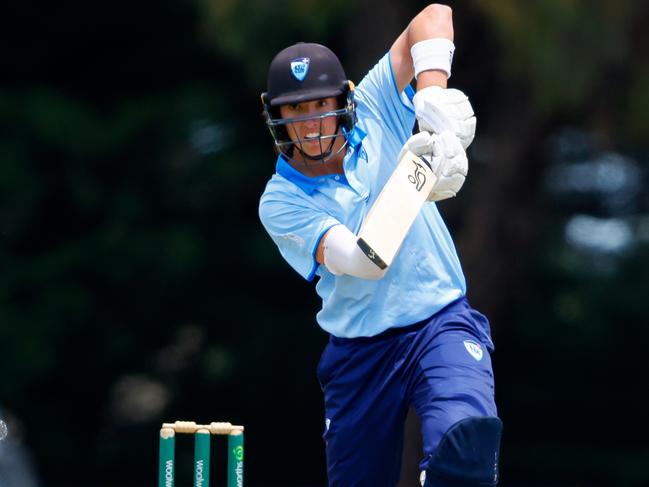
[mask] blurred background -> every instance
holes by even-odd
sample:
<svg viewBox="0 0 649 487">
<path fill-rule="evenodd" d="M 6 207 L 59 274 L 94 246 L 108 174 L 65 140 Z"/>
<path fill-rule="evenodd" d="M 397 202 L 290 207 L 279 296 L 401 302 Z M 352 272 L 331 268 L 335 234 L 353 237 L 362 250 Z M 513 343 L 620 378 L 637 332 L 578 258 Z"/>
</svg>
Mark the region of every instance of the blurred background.
<svg viewBox="0 0 649 487">
<path fill-rule="evenodd" d="M 229 421 L 245 424 L 248 486 L 324 486 L 323 407 L 314 369 L 327 338 L 314 321 L 319 303 L 313 287 L 287 266 L 258 221 L 257 201 L 274 169 L 275 157 L 259 104 L 269 61 L 281 48 L 300 40 L 325 43 L 339 55 L 351 79 L 358 83 L 426 2 L 375 0 L 145 0 L 105 2 L 13 2 L 3 8 L 0 93 L 0 481 L 2 487 L 156 485 L 158 426 L 168 420 Z M 468 93 L 478 116 L 477 138 L 469 151 L 470 175 L 459 198 L 439 204 L 455 239 L 467 276 L 471 303 L 490 317 L 496 347 L 497 399 L 504 424 L 501 486 L 649 486 L 648 350 L 649 336 L 649 37 L 649 4 L 640 0 L 455 0 L 456 55 L 450 85 Z M 192 442 L 178 440 L 179 484 L 191 481 Z M 224 479 L 225 448 L 214 445 L 213 481 Z M 418 485 L 410 475 L 401 485 Z"/>
</svg>

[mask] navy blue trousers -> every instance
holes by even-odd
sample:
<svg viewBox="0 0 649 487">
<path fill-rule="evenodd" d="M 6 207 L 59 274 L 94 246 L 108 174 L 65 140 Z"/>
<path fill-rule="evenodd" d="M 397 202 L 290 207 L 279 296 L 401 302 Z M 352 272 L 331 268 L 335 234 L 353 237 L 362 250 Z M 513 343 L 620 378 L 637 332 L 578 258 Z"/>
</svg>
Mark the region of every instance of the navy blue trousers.
<svg viewBox="0 0 649 487">
<path fill-rule="evenodd" d="M 488 321 L 482 314 L 471 308 L 466 298 L 452 303 L 429 319 L 404 328 L 391 329 L 375 337 L 347 339 L 332 336 L 322 355 L 318 368 L 318 376 L 325 398 L 325 431 L 323 437 L 326 444 L 327 468 L 330 487 L 394 487 L 399 480 L 405 418 L 410 404 L 414 407 L 421 421 L 424 452 L 420 467 L 424 470 L 430 455 L 449 428 L 457 422 L 470 417 L 497 416 L 494 394 L 494 381 L 490 356 L 493 349 Z"/>
</svg>

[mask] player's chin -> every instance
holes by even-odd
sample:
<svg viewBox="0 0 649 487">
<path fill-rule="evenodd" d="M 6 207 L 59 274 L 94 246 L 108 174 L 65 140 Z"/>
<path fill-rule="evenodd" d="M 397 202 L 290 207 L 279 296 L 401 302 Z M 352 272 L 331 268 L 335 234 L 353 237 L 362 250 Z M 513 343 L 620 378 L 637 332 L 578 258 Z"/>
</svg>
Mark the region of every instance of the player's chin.
<svg viewBox="0 0 649 487">
<path fill-rule="evenodd" d="M 316 140 L 317 141 L 306 141 L 301 144 L 301 151 L 305 154 L 311 157 L 320 157 L 323 153 L 323 148 L 320 142 Z"/>
</svg>

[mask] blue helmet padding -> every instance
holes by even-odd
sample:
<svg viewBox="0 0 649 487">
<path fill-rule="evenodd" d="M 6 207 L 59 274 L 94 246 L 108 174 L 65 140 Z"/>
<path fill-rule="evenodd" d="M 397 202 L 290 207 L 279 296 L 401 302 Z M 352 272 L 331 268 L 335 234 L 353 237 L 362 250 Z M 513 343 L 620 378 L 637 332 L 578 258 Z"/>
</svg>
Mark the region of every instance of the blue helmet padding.
<svg viewBox="0 0 649 487">
<path fill-rule="evenodd" d="M 502 432 L 502 423 L 500 419 L 495 417 L 470 417 L 456 423 L 450 428 L 442 438 L 436 450 L 431 454 L 426 471 L 426 479 L 424 487 L 489 487 L 496 486 L 498 481 L 498 466 L 500 443 Z"/>
</svg>

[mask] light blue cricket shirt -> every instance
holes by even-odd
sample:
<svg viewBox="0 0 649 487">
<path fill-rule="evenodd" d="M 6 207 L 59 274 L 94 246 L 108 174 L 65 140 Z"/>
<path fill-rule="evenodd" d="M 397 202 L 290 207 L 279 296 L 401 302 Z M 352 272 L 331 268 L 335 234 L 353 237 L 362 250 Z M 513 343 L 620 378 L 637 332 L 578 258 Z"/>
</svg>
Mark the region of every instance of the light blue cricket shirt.
<svg viewBox="0 0 649 487">
<path fill-rule="evenodd" d="M 336 277 L 314 259 L 317 247 L 324 233 L 333 225 L 343 224 L 357 234 L 363 219 L 394 169 L 401 147 L 410 136 L 415 122 L 411 86 L 399 94 L 393 74 L 388 53 L 372 68 L 355 90 L 358 122 L 352 134 L 343 165 L 344 173 L 310 178 L 293 169 L 282 155 L 277 158 L 276 172 L 268 183 L 260 200 L 259 213 L 262 223 L 285 259 L 296 271 L 309 280 L 319 275 L 316 290 L 322 301 L 322 308 L 317 315 L 318 324 L 333 336 L 349 338 L 376 335 L 389 328 L 406 326 L 427 318 L 466 293 L 466 283 L 452 239 L 434 203 L 426 203 L 415 221 L 398 254 L 382 279 L 373 281 L 345 275 Z"/>
</svg>

